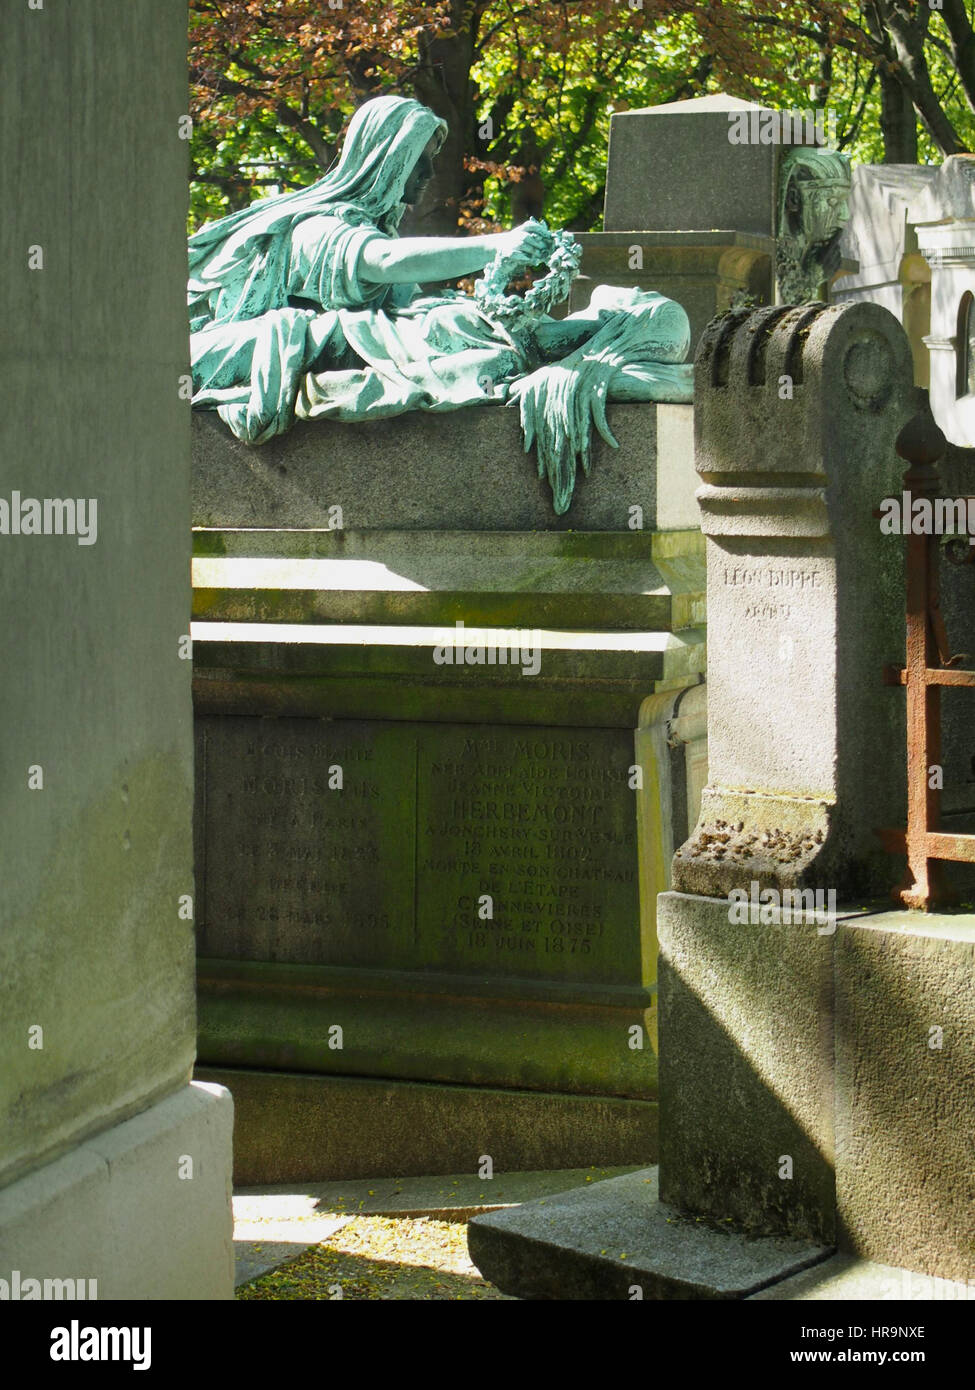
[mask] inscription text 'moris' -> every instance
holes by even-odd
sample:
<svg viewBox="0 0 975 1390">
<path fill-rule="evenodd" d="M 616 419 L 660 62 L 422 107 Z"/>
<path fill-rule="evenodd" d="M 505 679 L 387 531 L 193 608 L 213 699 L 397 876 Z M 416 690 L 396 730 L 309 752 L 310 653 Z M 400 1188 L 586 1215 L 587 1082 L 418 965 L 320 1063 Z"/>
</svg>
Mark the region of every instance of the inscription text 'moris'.
<svg viewBox="0 0 975 1390">
<path fill-rule="evenodd" d="M 588 742 L 582 740 L 526 738 L 516 738 L 513 742 L 515 756 L 528 758 L 564 760 L 572 762 L 588 762 L 593 754 Z M 488 737 L 466 737 L 464 743 L 464 757 L 479 757 L 485 754 L 500 754 L 507 758 L 511 757 L 512 747 L 511 741 Z"/>
</svg>

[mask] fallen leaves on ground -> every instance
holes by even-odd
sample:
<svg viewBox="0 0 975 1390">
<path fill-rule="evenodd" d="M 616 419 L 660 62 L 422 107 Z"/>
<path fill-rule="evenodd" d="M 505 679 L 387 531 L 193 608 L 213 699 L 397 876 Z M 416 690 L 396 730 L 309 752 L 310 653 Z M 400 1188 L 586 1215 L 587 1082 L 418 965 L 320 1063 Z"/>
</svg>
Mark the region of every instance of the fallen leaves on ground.
<svg viewBox="0 0 975 1390">
<path fill-rule="evenodd" d="M 339 1300 L 344 1299 L 501 1300 L 506 1297 L 482 1278 L 467 1254 L 467 1223 L 432 1219 L 360 1216 L 297 1258 L 237 1289 L 238 1300 Z"/>
</svg>

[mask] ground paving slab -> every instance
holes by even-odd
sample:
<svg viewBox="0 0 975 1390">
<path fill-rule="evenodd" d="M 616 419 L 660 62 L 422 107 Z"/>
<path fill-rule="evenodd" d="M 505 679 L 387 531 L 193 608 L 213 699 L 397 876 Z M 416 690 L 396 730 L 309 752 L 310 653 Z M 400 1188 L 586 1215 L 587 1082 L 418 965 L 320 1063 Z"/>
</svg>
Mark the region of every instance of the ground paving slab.
<svg viewBox="0 0 975 1390">
<path fill-rule="evenodd" d="M 318 1184 L 291 1184 L 237 1188 L 234 1197 L 234 1241 L 237 1287 L 294 1259 L 313 1246 L 326 1240 L 355 1217 L 373 1215 L 410 1218 L 428 1216 L 443 1221 L 467 1221 L 471 1216 L 558 1194 L 617 1177 L 633 1169 L 595 1168 L 502 1174 L 485 1180 L 472 1173 L 416 1178 L 385 1178 Z"/>
</svg>

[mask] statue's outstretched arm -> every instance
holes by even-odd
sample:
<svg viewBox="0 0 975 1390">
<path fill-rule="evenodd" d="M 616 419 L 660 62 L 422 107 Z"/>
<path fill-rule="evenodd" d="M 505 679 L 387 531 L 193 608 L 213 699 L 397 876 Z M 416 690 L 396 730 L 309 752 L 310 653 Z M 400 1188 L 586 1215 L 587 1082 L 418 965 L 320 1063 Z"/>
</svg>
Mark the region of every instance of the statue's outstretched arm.
<svg viewBox="0 0 975 1390">
<path fill-rule="evenodd" d="M 467 238 L 375 238 L 365 243 L 359 263 L 359 272 L 363 279 L 379 284 L 426 283 L 457 278 L 482 269 L 500 252 L 509 256 L 522 256 L 526 267 L 540 263 L 548 253 L 550 241 L 547 232 L 526 223 L 510 232 Z"/>
</svg>

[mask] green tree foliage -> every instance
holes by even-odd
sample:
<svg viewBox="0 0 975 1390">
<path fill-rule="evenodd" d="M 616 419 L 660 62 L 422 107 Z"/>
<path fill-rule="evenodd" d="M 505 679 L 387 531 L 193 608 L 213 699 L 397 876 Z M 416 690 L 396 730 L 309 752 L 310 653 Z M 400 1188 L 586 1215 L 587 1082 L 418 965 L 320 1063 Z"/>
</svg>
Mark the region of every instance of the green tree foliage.
<svg viewBox="0 0 975 1390">
<path fill-rule="evenodd" d="M 823 107 L 835 112 L 839 147 L 865 161 L 926 162 L 975 147 L 975 37 L 969 0 L 871 0 L 861 5 L 783 0 L 529 0 L 190 0 L 190 61 L 194 123 L 191 227 L 224 214 L 264 193 L 314 182 L 334 160 L 351 111 L 369 97 L 392 91 L 415 96 L 446 118 L 451 132 L 427 195 L 410 220 L 412 232 L 476 231 L 534 214 L 580 230 L 599 225 L 610 115 L 616 111 L 721 91 L 781 108 Z"/>
</svg>

